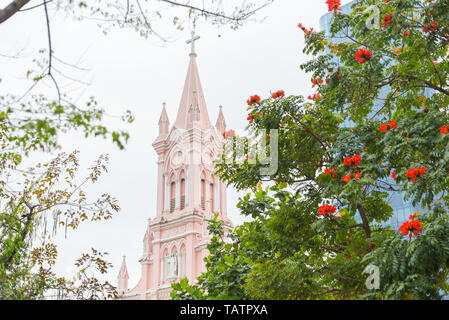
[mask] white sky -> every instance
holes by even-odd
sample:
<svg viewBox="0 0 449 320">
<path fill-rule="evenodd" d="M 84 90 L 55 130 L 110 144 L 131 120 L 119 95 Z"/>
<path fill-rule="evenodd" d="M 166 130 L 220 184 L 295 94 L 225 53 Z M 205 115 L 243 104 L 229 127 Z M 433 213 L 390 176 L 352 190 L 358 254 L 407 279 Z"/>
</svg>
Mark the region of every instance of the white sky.
<svg viewBox="0 0 449 320">
<path fill-rule="evenodd" d="M 175 119 L 188 66 L 190 46 L 184 42 L 190 37 L 190 29 L 187 24 L 185 31 L 169 32 L 172 41 L 163 45 L 154 38 L 146 40 L 130 30 L 114 30 L 106 36 L 91 22 L 78 22 L 66 18 L 64 14 L 52 15 L 52 36 L 55 55 L 59 58 L 89 69 L 89 72 L 80 72 L 57 64 L 66 74 L 89 83 L 88 87 L 73 82 L 64 89 L 81 102 L 93 94 L 110 115 L 121 115 L 129 108 L 137 119 L 132 125 L 125 125 L 110 118 L 105 122 L 116 128 L 121 126 L 129 132 L 131 137 L 125 151 L 121 151 L 110 142 L 102 139 L 85 139 L 79 134 L 72 133 L 61 138 L 64 151 L 80 150 L 81 166 L 87 167 L 101 154 L 110 153 L 109 173 L 97 183 L 85 189 L 92 198 L 106 192 L 118 198 L 122 210 L 109 221 L 83 224 L 76 232 L 69 230 L 65 239 L 63 229 L 58 233 L 59 256 L 56 270 L 62 274 L 71 273 L 75 259 L 92 247 L 110 253 L 108 259 L 115 266 L 105 277 L 115 285 L 122 257 L 126 253 L 130 278 L 129 287 L 133 288 L 140 278 L 140 265 L 138 261 L 142 252 L 142 242 L 148 219 L 155 216 L 156 202 L 157 156 L 151 145 L 158 135 L 158 122 L 163 102 L 167 102 L 167 110 L 171 125 Z M 198 67 L 211 121 L 215 125 L 218 113 L 218 106 L 222 105 L 228 128 L 240 130 L 247 125 L 246 98 L 256 93 L 266 98 L 272 91 L 283 89 L 288 94 L 309 96 L 312 92 L 309 75 L 304 74 L 298 67 L 308 59 L 302 52 L 304 45 L 303 33 L 297 26 L 299 22 L 309 28 L 319 29 L 319 18 L 328 11 L 324 0 L 279 0 L 258 14 L 258 18 L 268 17 L 262 23 L 250 22 L 235 32 L 226 27 L 218 29 L 205 23 L 197 23 L 197 33 L 202 37 L 196 44 Z M 12 54 L 20 50 L 20 59 L 0 58 L 0 94 L 24 92 L 27 84 L 24 80 L 27 67 L 39 49 L 47 47 L 45 19 L 43 8 L 18 14 L 0 26 L 0 54 Z M 244 220 L 235 207 L 240 194 L 228 188 L 228 215 L 236 226 Z M 0 8 L 10 1 L 0 0 Z M 42 157 L 35 154 L 33 161 Z"/>
</svg>

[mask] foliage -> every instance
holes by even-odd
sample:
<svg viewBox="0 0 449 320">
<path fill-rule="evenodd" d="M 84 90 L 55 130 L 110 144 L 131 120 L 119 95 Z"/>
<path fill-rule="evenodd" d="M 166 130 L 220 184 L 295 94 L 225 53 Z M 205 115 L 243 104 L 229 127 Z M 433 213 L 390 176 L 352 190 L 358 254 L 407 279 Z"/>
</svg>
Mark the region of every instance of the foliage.
<svg viewBox="0 0 449 320">
<path fill-rule="evenodd" d="M 353 3 L 351 13 L 344 14 L 329 4 L 332 15 L 330 33 L 309 30 L 300 24 L 306 40 L 304 51 L 313 57 L 300 67 L 312 75 L 312 87 L 317 90 L 306 99 L 300 96 L 272 97 L 258 101 L 248 100 L 248 141 L 254 141 L 261 130 L 279 129 L 278 171 L 269 177 L 261 175 L 263 165 L 247 158 L 243 163 L 224 161 L 216 165 L 221 178 L 240 190 L 252 189 L 254 194 L 243 197 L 239 204 L 242 214 L 254 218 L 237 238 L 241 250 L 258 254 L 248 254 L 250 271 L 238 275 L 243 278 L 244 297 L 260 299 L 439 299 L 448 294 L 449 251 L 448 240 L 449 231 L 447 205 L 449 186 L 449 137 L 447 133 L 449 97 L 448 85 L 449 5 L 448 1 L 392 0 L 361 0 Z M 406 218 L 398 216 L 397 202 L 403 197 L 411 202 L 419 213 L 409 217 L 423 229 L 405 238 L 397 229 Z M 379 287 L 367 286 L 367 266 L 378 266 L 380 278 Z M 379 29 L 367 23 L 373 19 L 373 4 L 380 12 Z M 214 269 L 209 269 L 201 278 L 215 275 Z M 268 180 L 268 186 L 262 191 L 259 184 Z M 337 210 L 318 210 L 323 205 Z M 234 137 L 229 143 L 241 141 L 241 137 Z M 245 154 L 251 155 L 247 142 Z"/>
</svg>

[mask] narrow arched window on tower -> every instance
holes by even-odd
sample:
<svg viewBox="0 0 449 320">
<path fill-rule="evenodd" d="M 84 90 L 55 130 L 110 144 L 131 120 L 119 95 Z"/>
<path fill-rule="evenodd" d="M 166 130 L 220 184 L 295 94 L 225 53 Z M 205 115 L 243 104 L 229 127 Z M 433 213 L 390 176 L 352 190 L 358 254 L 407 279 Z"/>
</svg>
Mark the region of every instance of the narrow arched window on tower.
<svg viewBox="0 0 449 320">
<path fill-rule="evenodd" d="M 206 183 L 204 179 L 201 179 L 201 206 L 202 210 L 205 210 L 205 201 L 206 187 Z"/>
<path fill-rule="evenodd" d="M 181 250 L 181 278 L 182 278 L 186 277 L 187 273 L 186 270 L 187 263 L 186 262 L 186 249 L 184 245 Z"/>
<path fill-rule="evenodd" d="M 181 181 L 181 193 L 180 206 L 181 210 L 185 208 L 185 180 L 184 177 Z"/>
<path fill-rule="evenodd" d="M 176 192 L 176 183 L 174 182 L 172 182 L 170 186 L 170 212 L 173 212 L 175 208 Z"/>
<path fill-rule="evenodd" d="M 210 185 L 210 208 L 211 212 L 214 212 L 214 199 L 215 201 L 214 196 L 215 198 L 214 191 L 214 185 L 212 182 Z"/>
</svg>

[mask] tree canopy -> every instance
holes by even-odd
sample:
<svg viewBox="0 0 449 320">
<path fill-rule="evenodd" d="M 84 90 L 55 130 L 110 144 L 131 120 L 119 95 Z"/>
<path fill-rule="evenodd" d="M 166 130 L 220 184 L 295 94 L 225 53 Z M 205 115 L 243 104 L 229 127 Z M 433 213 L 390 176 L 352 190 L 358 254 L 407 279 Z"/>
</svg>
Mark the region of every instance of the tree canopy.
<svg viewBox="0 0 449 320">
<path fill-rule="evenodd" d="M 212 242 L 208 261 L 221 260 L 209 266 L 198 285 L 173 286 L 173 297 L 183 299 L 199 296 L 210 299 L 221 297 L 264 299 L 439 299 L 448 294 L 449 250 L 449 219 L 447 210 L 449 169 L 448 104 L 449 2 L 418 0 L 362 0 L 353 2 L 349 13 L 342 12 L 339 1 L 327 0 L 332 23 L 328 32 L 309 29 L 301 24 L 297 26 L 307 41 L 304 50 L 312 58 L 300 67 L 311 75 L 311 91 L 308 97 L 275 93 L 265 98 L 253 96 L 248 99 L 248 137 L 230 137 L 228 144 L 246 142 L 246 161 L 221 161 L 217 166 L 220 178 L 239 189 L 253 191 L 240 199 L 238 207 L 243 215 L 252 217 L 253 221 L 238 227 L 232 233 L 232 246 L 223 241 L 221 247 Z M 278 171 L 268 177 L 260 172 L 265 165 L 256 161 L 248 146 L 264 130 L 268 133 L 274 129 L 278 130 Z M 409 202 L 410 215 L 402 213 L 397 199 Z M 222 278 L 222 274 L 235 274 L 234 282 Z M 234 259 L 242 253 L 245 259 Z"/>
</svg>

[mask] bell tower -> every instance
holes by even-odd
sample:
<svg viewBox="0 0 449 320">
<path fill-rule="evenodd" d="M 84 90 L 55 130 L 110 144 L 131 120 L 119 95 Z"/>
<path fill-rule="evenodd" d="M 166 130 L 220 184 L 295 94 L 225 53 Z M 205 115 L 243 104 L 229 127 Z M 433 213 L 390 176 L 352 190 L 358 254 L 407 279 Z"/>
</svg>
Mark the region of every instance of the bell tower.
<svg viewBox="0 0 449 320">
<path fill-rule="evenodd" d="M 172 283 L 187 277 L 192 284 L 205 269 L 204 258 L 208 255 L 207 244 L 210 239 L 207 229 L 207 220 L 217 213 L 219 217 L 228 227 L 232 227 L 232 223 L 227 217 L 226 194 L 226 185 L 216 176 L 214 162 L 221 154 L 224 141 L 222 131 L 226 126 L 221 106 L 216 126 L 211 125 L 196 62 L 195 42 L 201 38 L 192 31 L 192 38 L 186 42 L 191 45 L 190 59 L 182 95 L 175 122 L 171 127 L 164 102 L 159 122 L 159 134 L 153 144 L 158 157 L 157 165 L 158 169 L 156 207 L 156 216 L 149 220 L 143 243 L 143 255 L 139 261 L 142 266 L 141 280 L 134 289 L 127 291 L 123 284 L 121 299 L 168 299 Z"/>
</svg>

